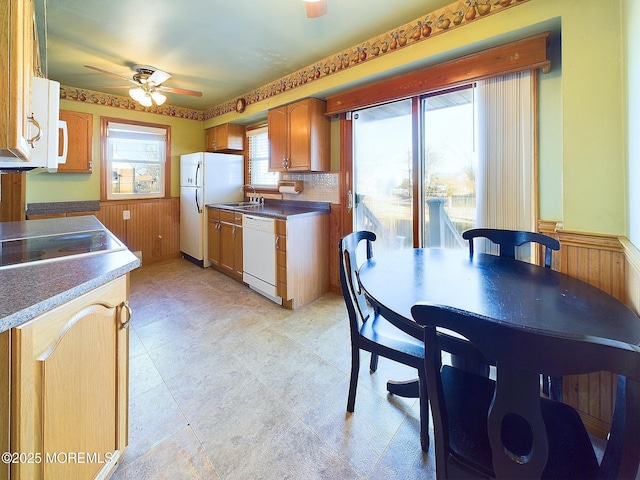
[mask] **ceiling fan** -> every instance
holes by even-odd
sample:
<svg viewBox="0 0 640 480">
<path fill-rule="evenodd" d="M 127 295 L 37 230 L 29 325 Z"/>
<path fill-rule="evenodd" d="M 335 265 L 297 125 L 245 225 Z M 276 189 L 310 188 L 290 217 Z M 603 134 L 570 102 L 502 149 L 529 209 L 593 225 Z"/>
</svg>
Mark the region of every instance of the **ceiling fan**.
<svg viewBox="0 0 640 480">
<path fill-rule="evenodd" d="M 327 12 L 327 0 L 304 0 L 306 3 L 307 18 L 316 18 L 325 15 Z"/>
<path fill-rule="evenodd" d="M 154 103 L 161 106 L 166 100 L 166 96 L 161 92 L 167 92 L 201 97 L 203 92 L 161 85 L 171 77 L 170 74 L 151 66 L 145 65 L 137 65 L 132 68 L 135 72 L 132 78 L 127 77 L 92 65 L 83 65 L 87 68 L 109 75 L 126 80 L 134 85 L 104 86 L 104 88 L 128 88 L 131 97 L 145 107 L 150 107 Z"/>
</svg>

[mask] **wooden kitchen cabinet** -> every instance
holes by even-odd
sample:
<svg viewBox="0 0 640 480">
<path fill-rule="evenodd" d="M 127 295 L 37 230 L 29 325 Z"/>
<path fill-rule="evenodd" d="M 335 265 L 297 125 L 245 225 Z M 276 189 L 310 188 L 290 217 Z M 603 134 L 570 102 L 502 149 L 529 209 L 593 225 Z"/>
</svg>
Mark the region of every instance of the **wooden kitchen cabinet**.
<svg viewBox="0 0 640 480">
<path fill-rule="evenodd" d="M 312 97 L 298 102 L 273 109 L 268 112 L 268 129 L 270 156 L 269 171 L 330 171 L 330 120 L 325 116 L 326 110 L 326 102 Z"/>
<path fill-rule="evenodd" d="M 93 118 L 92 114 L 64 110 L 60 110 L 60 120 L 67 122 L 68 142 L 68 149 L 66 163 L 58 165 L 58 173 L 92 173 L 92 146 Z M 60 150 L 62 148 L 62 139 L 59 139 Z"/>
<path fill-rule="evenodd" d="M 283 298 L 283 307 L 294 309 L 307 304 L 321 296 L 329 290 L 329 246 L 328 242 L 329 220 L 329 214 L 307 216 L 293 216 L 285 220 L 276 220 L 276 227 L 277 295 Z"/>
<path fill-rule="evenodd" d="M 216 268 L 235 279 L 242 281 L 243 271 L 243 238 L 242 217 L 242 213 L 220 209 L 210 208 L 208 213 L 209 217 L 208 230 L 208 258 L 212 265 Z"/>
<path fill-rule="evenodd" d="M 35 72 L 34 62 L 36 61 L 37 41 L 35 35 L 33 0 L 3 0 L 0 4 L 0 22 L 3 33 L 0 37 L 0 63 L 3 73 L 0 77 L 0 155 L 14 156 L 26 161 L 30 160 L 32 148 L 38 134 L 39 128 L 32 117 L 31 96 L 32 78 Z"/>
<path fill-rule="evenodd" d="M 242 256 L 243 242 L 242 217 L 242 213 L 220 210 L 220 266 L 221 270 L 230 276 L 238 280 L 242 280 L 242 273 L 243 269 Z"/>
<path fill-rule="evenodd" d="M 45 313 L 22 325 L 11 330 L 11 451 L 35 454 L 33 463 L 23 461 L 11 464 L 11 477 L 28 479 L 61 478 L 92 479 L 99 475 L 105 478 L 112 472 L 127 443 L 128 367 L 128 331 L 129 311 L 126 302 L 128 295 L 128 275 L 125 275 Z M 75 454 L 80 455 L 74 460 L 69 456 Z"/>
<path fill-rule="evenodd" d="M 242 125 L 227 123 L 210 128 L 205 131 L 206 151 L 213 152 L 244 151 L 245 127 Z"/>
<path fill-rule="evenodd" d="M 208 245 L 208 258 L 212 265 L 217 268 L 220 268 L 221 244 L 220 219 L 219 220 L 220 213 L 220 209 L 208 208 L 208 235 L 207 239 Z"/>
</svg>

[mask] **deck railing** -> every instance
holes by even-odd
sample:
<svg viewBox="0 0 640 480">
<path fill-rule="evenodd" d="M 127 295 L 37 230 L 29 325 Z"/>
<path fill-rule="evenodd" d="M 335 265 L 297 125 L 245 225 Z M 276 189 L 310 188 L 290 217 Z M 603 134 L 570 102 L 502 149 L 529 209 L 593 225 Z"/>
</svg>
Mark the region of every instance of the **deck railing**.
<svg viewBox="0 0 640 480">
<path fill-rule="evenodd" d="M 467 248 L 467 244 L 446 212 L 444 208 L 444 198 L 429 198 L 426 202 L 429 210 L 429 231 L 428 246 L 435 248 Z M 406 238 L 397 234 L 382 223 L 363 201 L 364 196 L 359 196 L 356 200 L 357 204 L 356 213 L 358 217 L 355 224 L 360 226 L 361 230 L 368 230 L 376 232 L 378 238 L 377 242 L 393 248 L 399 248 L 408 247 L 405 245 Z"/>
</svg>

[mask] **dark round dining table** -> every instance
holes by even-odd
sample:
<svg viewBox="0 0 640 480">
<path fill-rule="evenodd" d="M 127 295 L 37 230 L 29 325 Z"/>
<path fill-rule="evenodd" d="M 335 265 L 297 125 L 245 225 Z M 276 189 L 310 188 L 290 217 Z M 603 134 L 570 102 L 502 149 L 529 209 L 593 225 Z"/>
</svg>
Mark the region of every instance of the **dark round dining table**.
<svg viewBox="0 0 640 480">
<path fill-rule="evenodd" d="M 640 345 L 640 320 L 632 310 L 609 294 L 580 280 L 562 273 L 521 261 L 477 252 L 471 258 L 467 250 L 443 249 L 404 249 L 377 253 L 359 268 L 359 281 L 369 301 L 390 321 L 403 330 L 422 340 L 422 330 L 412 319 L 411 308 L 417 301 L 449 306 L 479 314 L 488 318 L 549 334 L 574 337 L 592 336 Z"/>
</svg>

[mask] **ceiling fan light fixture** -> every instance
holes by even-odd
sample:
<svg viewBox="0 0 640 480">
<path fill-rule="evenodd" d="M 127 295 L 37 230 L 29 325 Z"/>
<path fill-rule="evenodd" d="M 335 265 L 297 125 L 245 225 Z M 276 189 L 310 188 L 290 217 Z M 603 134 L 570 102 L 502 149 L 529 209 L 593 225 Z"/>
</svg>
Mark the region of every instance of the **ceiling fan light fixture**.
<svg viewBox="0 0 640 480">
<path fill-rule="evenodd" d="M 130 95 L 135 101 L 142 102 L 142 99 L 146 96 L 146 92 L 140 87 L 130 88 L 129 93 Z"/>
<path fill-rule="evenodd" d="M 153 103 L 152 100 L 151 96 L 149 94 L 145 94 L 145 96 L 140 100 L 139 101 L 140 104 L 145 107 L 151 107 Z"/>
<path fill-rule="evenodd" d="M 159 106 L 163 104 L 164 104 L 167 99 L 167 97 L 163 94 L 162 93 L 157 91 L 153 91 L 151 94 L 151 97 L 155 103 Z"/>
</svg>

